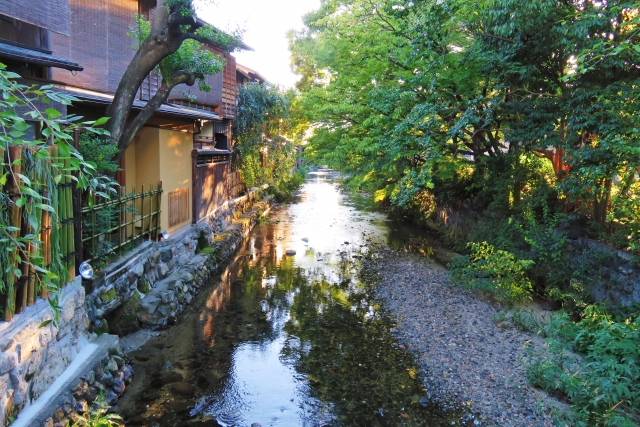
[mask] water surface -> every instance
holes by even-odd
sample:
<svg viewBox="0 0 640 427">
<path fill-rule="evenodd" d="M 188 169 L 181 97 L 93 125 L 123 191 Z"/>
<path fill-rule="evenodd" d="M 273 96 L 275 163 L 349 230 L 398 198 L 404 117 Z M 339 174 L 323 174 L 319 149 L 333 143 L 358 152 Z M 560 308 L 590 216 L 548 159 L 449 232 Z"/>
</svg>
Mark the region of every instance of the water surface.
<svg viewBox="0 0 640 427">
<path fill-rule="evenodd" d="M 457 423 L 459 416 L 445 411 L 427 400 L 429 385 L 424 382 L 409 352 L 397 343 L 392 334 L 393 323 L 373 296 L 375 277 L 363 266 L 373 242 L 385 242 L 395 247 L 426 239 L 419 232 L 390 221 L 365 198 L 344 196 L 338 189 L 333 174 L 314 173 L 309 175 L 295 204 L 274 209 L 264 223 L 256 227 L 247 241 L 221 275 L 204 288 L 179 323 L 132 354 L 137 377 L 118 406 L 131 425 L 164 426 L 281 426 L 448 426 Z M 295 256 L 286 256 L 286 250 L 295 250 Z"/>
</svg>

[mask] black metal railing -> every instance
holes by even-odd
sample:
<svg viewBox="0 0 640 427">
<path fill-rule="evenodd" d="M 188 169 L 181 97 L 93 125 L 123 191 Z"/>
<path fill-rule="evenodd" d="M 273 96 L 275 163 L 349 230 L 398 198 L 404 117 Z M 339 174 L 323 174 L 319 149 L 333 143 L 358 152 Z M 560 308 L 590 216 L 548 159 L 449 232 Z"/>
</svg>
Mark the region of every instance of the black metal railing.
<svg viewBox="0 0 640 427">
<path fill-rule="evenodd" d="M 82 246 L 86 255 L 83 260 L 87 262 L 131 249 L 146 240 L 158 241 L 161 231 L 161 223 L 160 218 L 161 208 L 162 183 L 160 180 L 155 191 L 150 184 L 150 191 L 145 191 L 143 184 L 139 193 L 134 186 L 131 192 L 127 194 L 122 186 L 117 197 L 106 199 L 91 206 L 87 205 L 82 208 Z"/>
</svg>

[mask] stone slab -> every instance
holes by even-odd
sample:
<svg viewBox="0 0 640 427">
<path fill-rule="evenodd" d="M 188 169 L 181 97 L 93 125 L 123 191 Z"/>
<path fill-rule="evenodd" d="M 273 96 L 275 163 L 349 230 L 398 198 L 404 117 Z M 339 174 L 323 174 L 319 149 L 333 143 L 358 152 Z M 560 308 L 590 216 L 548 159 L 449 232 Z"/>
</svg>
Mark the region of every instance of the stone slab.
<svg viewBox="0 0 640 427">
<path fill-rule="evenodd" d="M 87 345 L 78 355 L 59 378 L 34 402 L 20 412 L 12 427 L 38 427 L 43 425 L 44 423 L 65 400 L 71 398 L 71 389 L 80 382 L 81 377 L 88 376 L 94 365 L 108 354 L 109 349 L 118 344 L 118 337 L 114 335 L 103 334 L 92 343 Z M 82 354 L 85 350 L 88 354 Z"/>
</svg>

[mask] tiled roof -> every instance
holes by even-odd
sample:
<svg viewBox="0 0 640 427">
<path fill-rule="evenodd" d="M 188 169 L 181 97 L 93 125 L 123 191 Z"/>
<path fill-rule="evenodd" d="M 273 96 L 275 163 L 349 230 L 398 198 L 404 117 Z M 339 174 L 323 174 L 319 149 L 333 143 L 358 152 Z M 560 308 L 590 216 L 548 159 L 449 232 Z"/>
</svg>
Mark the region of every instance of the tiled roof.
<svg viewBox="0 0 640 427">
<path fill-rule="evenodd" d="M 83 67 L 78 64 L 60 57 L 44 52 L 17 46 L 5 43 L 0 43 L 0 58 L 5 57 L 17 61 L 21 61 L 29 63 L 66 69 L 73 71 L 82 71 Z"/>
<path fill-rule="evenodd" d="M 221 120 L 220 116 L 214 112 L 196 108 L 167 103 L 163 103 L 157 112 L 196 119 L 214 120 L 218 121 Z M 102 104 L 110 104 L 113 99 L 113 95 L 94 91 L 64 86 L 61 90 L 81 100 Z M 133 104 L 133 109 L 142 109 L 146 105 L 146 101 L 139 100 L 135 100 Z"/>
</svg>

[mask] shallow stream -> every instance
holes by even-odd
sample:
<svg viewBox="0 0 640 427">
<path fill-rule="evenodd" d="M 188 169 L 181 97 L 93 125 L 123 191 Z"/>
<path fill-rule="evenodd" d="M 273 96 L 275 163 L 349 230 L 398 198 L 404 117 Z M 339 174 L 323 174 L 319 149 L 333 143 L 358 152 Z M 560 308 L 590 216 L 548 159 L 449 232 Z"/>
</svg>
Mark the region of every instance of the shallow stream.
<svg viewBox="0 0 640 427">
<path fill-rule="evenodd" d="M 380 302 L 373 298 L 374 277 L 361 266 L 374 242 L 399 247 L 410 247 L 429 254 L 429 238 L 418 230 L 390 220 L 367 199 L 341 194 L 332 174 L 317 172 L 309 175 L 294 204 L 273 209 L 267 219 L 256 227 L 221 275 L 213 278 L 175 325 L 130 354 L 136 376 L 118 405 L 118 410 L 128 420 L 127 425 L 146 426 L 238 426 L 451 426 L 460 416 L 428 401 L 429 385 L 415 366 L 411 355 L 392 335 L 393 325 Z M 286 250 L 294 250 L 296 255 L 288 256 Z"/>
</svg>

